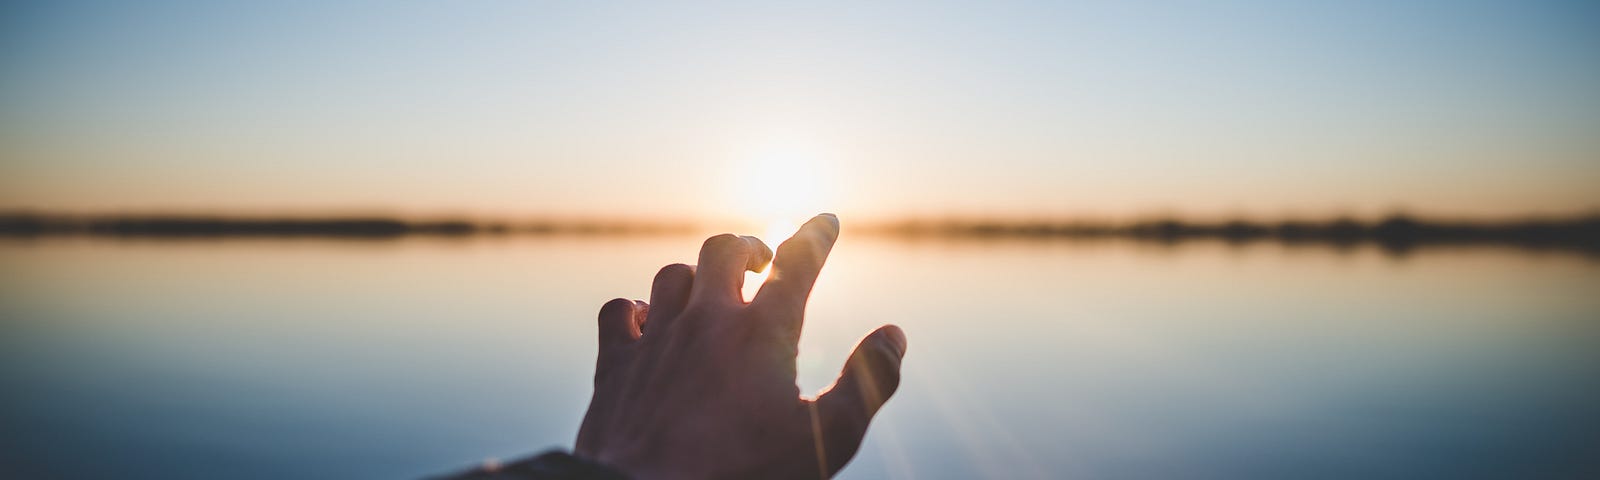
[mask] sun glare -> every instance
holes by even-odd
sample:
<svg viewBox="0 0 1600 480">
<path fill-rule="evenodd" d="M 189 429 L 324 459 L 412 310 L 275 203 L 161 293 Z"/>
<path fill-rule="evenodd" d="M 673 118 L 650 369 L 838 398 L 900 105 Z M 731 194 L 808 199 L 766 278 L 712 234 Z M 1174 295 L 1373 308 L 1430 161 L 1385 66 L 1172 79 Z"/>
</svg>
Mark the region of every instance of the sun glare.
<svg viewBox="0 0 1600 480">
<path fill-rule="evenodd" d="M 793 235 L 798 229 L 798 223 L 781 219 L 770 222 L 759 237 L 762 241 L 775 250 L 781 242 Z M 743 297 L 748 302 L 759 290 L 760 285 L 765 282 L 771 273 L 772 269 L 770 265 L 760 273 L 745 272 L 745 283 L 743 289 Z"/>
<path fill-rule="evenodd" d="M 828 209 L 822 171 L 825 157 L 814 149 L 791 146 L 768 146 L 734 159 L 738 167 L 731 169 L 739 177 L 729 184 L 740 186 L 734 194 L 733 205 L 744 223 L 757 228 L 764 226 L 781 226 L 783 222 L 792 222 Z M 769 227 L 768 236 L 777 233 L 792 233 L 792 229 L 786 232 L 775 232 Z M 762 238 L 768 241 L 778 241 L 783 238 Z"/>
<path fill-rule="evenodd" d="M 811 149 L 788 145 L 780 147 L 769 146 L 735 159 L 738 167 L 731 169 L 739 177 L 731 184 L 740 186 L 734 194 L 733 204 L 741 222 L 757 234 L 770 247 L 774 249 L 797 230 L 801 222 L 820 212 L 834 210 L 828 206 L 822 172 L 824 156 Z M 761 273 L 747 273 L 743 293 L 748 302 L 771 273 L 769 268 Z"/>
</svg>

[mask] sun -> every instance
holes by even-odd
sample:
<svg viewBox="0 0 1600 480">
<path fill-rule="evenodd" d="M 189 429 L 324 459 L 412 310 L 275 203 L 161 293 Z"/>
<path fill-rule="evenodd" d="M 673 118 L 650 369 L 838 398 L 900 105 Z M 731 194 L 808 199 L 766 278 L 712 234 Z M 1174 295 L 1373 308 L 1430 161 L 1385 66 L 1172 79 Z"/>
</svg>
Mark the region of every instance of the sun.
<svg viewBox="0 0 1600 480">
<path fill-rule="evenodd" d="M 796 232 L 803 221 L 818 213 L 836 210 L 830 206 L 829 186 L 825 181 L 825 166 L 829 158 L 812 148 L 784 145 L 759 149 L 735 159 L 736 167 L 731 169 L 737 177 L 728 184 L 738 186 L 731 199 L 732 210 L 740 217 L 740 222 L 757 232 L 758 237 L 775 249 L 783 241 Z M 769 269 L 759 274 L 748 272 L 744 290 L 745 298 L 750 299 L 768 277 Z"/>
<path fill-rule="evenodd" d="M 838 158 L 826 143 L 810 136 L 790 132 L 764 136 L 730 153 L 726 180 L 728 198 L 724 213 L 735 216 L 743 230 L 764 233 L 763 240 L 772 243 L 785 239 L 805 220 L 818 213 L 836 211 L 835 191 L 838 181 L 831 168 Z"/>
<path fill-rule="evenodd" d="M 812 211 L 823 207 L 824 197 L 822 193 L 821 164 L 823 160 L 819 155 L 796 148 L 791 147 L 765 151 L 739 159 L 739 177 L 735 183 L 741 190 L 735 194 L 737 209 L 746 221 L 759 225 L 816 213 Z"/>
</svg>

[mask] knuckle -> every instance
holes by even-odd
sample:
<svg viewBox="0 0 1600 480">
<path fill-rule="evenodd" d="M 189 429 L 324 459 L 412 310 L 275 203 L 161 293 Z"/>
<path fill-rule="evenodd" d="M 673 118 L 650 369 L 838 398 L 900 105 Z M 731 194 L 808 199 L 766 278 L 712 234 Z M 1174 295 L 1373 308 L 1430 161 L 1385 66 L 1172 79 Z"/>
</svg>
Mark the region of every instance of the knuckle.
<svg viewBox="0 0 1600 480">
<path fill-rule="evenodd" d="M 865 409 L 857 405 L 850 405 L 846 407 L 834 408 L 825 412 L 822 422 L 826 427 L 827 433 L 831 433 L 833 443 L 843 447 L 850 447 L 860 441 L 858 432 L 864 432 L 870 423 L 871 416 Z"/>
<path fill-rule="evenodd" d="M 770 248 L 760 238 L 753 236 L 741 236 L 741 239 L 745 241 L 752 250 L 758 251 L 764 251 L 770 254 Z"/>
<path fill-rule="evenodd" d="M 749 245 L 742 237 L 729 233 L 723 233 L 708 238 L 703 244 L 702 251 L 725 251 L 739 249 Z"/>
<path fill-rule="evenodd" d="M 681 312 L 677 316 L 670 329 L 679 332 L 683 332 L 687 331 L 691 332 L 699 330 L 703 328 L 708 319 L 712 317 L 711 313 L 707 311 L 707 307 L 702 303 L 691 300 L 688 306 Z"/>
<path fill-rule="evenodd" d="M 634 304 L 632 300 L 625 298 L 616 298 L 604 303 L 600 310 L 601 315 L 605 316 L 609 314 L 615 314 L 631 310 Z"/>
<path fill-rule="evenodd" d="M 837 241 L 838 232 L 830 228 L 818 229 L 811 232 L 807 237 L 811 239 L 812 243 L 820 248 L 827 248 Z"/>
<path fill-rule="evenodd" d="M 777 256 L 793 260 L 799 260 L 812 261 L 820 257 L 822 253 L 821 247 L 816 240 L 808 236 L 798 236 L 781 244 L 777 252 Z"/>
<path fill-rule="evenodd" d="M 901 381 L 901 372 L 899 366 L 899 358 L 894 358 L 887 363 L 884 367 L 878 369 L 875 375 L 879 383 L 879 387 L 881 395 L 886 398 L 894 393 L 897 389 Z"/>
<path fill-rule="evenodd" d="M 687 278 L 692 276 L 694 272 L 694 267 L 681 263 L 675 263 L 662 267 L 655 276 L 657 280 L 680 278 Z"/>
<path fill-rule="evenodd" d="M 778 250 L 778 254 L 791 253 L 797 250 L 804 249 L 810 242 L 806 235 L 797 235 L 787 240 L 786 240 L 779 245 Z"/>
</svg>

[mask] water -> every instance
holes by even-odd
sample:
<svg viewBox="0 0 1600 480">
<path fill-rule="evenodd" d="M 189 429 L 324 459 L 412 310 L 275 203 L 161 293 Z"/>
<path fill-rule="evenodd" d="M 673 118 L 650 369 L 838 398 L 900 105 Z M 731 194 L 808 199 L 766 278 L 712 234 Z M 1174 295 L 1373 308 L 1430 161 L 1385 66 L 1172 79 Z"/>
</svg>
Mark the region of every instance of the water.
<svg viewBox="0 0 1600 480">
<path fill-rule="evenodd" d="M 880 323 L 899 323 L 911 338 L 902 388 L 882 412 L 843 478 L 1592 478 L 1600 469 L 1600 263 L 1582 256 L 1490 249 L 1425 249 L 1401 258 L 1377 250 L 1264 245 L 932 241 L 911 243 L 850 237 L 847 231 L 813 296 L 799 361 L 803 390 L 828 385 L 855 340 Z M 571 444 L 590 392 L 595 310 L 610 297 L 646 298 L 653 271 L 669 262 L 693 262 L 699 237 L 613 238 L 554 237 L 380 242 L 311 240 L 131 241 L 80 239 L 0 242 L 0 478 L 410 478 Z"/>
</svg>

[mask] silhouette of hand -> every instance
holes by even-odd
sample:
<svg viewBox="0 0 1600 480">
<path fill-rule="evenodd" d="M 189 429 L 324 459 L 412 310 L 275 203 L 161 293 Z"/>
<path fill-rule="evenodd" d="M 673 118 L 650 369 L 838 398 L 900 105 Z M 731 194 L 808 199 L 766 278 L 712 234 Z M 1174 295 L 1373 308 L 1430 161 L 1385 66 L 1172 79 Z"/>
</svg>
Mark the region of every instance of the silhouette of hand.
<svg viewBox="0 0 1600 480">
<path fill-rule="evenodd" d="M 618 298 L 603 305 L 599 315 L 599 348 L 593 397 L 576 442 L 575 454 L 617 468 L 641 479 L 826 478 L 840 470 L 856 453 L 871 418 L 898 386 L 900 362 L 906 347 L 905 335 L 897 326 L 884 325 L 861 340 L 835 383 L 815 400 L 802 399 L 795 381 L 797 348 L 806 301 L 839 231 L 838 219 L 829 213 L 812 218 L 774 254 L 759 239 L 725 234 L 712 237 L 703 244 L 697 266 L 674 264 L 663 268 L 655 278 L 649 303 Z M 741 292 L 745 270 L 760 271 L 773 260 L 773 273 L 750 303 L 743 302 Z"/>
</svg>

